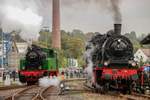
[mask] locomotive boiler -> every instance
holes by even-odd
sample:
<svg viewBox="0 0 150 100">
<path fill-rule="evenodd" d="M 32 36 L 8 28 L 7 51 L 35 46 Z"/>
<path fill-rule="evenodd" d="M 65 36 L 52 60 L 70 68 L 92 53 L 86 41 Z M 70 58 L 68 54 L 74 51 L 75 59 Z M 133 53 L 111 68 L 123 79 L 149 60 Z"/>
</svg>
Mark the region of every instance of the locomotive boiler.
<svg viewBox="0 0 150 100">
<path fill-rule="evenodd" d="M 90 51 L 91 49 L 90 55 L 90 59 L 91 61 L 89 61 L 89 58 L 86 58 L 87 65 L 91 62 L 92 62 L 92 67 L 93 71 L 92 76 L 92 86 L 96 89 L 94 90 L 100 91 L 103 93 L 108 91 L 109 90 L 113 89 L 114 90 L 120 90 L 126 93 L 129 92 L 131 92 L 134 87 L 136 82 L 138 78 L 137 71 L 135 68 L 136 64 L 133 59 L 134 58 L 133 53 L 133 46 L 129 39 L 121 34 L 121 24 L 114 24 L 114 30 L 109 31 L 105 34 L 98 34 L 92 37 L 87 46 L 86 47 L 86 51 Z"/>
<path fill-rule="evenodd" d="M 27 62 L 26 65 L 26 69 L 33 69 L 31 70 L 35 69 L 39 69 L 39 68 L 42 64 L 42 60 L 45 60 L 46 58 L 46 53 L 42 51 L 43 50 L 35 45 L 32 45 L 31 49 L 29 46 L 28 51 L 26 55 L 26 58 L 25 58 Z"/>
</svg>

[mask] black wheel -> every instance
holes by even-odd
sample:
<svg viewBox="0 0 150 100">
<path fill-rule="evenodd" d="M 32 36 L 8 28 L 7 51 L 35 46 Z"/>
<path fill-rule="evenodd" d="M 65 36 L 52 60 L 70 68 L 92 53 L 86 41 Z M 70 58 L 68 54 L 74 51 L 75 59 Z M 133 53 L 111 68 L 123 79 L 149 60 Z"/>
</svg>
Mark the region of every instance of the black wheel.
<svg viewBox="0 0 150 100">
<path fill-rule="evenodd" d="M 43 76 L 49 76 L 49 73 L 48 72 L 44 72 Z"/>
<path fill-rule="evenodd" d="M 26 79 L 25 76 L 19 74 L 19 81 L 22 83 L 26 83 Z"/>
<path fill-rule="evenodd" d="M 129 87 L 124 87 L 124 89 L 122 91 L 123 94 L 131 94 L 132 93 L 132 89 L 130 85 Z"/>
<path fill-rule="evenodd" d="M 103 95 L 104 94 L 108 93 L 109 89 L 109 85 L 107 84 L 105 84 L 105 85 L 101 87 L 100 91 Z"/>
<path fill-rule="evenodd" d="M 125 87 L 122 91 L 123 94 L 127 94 L 127 90 L 128 91 Z"/>
<path fill-rule="evenodd" d="M 109 91 L 110 87 L 109 83 L 106 83 L 104 86 L 105 95 L 108 91 Z"/>
<path fill-rule="evenodd" d="M 35 85 L 37 83 L 33 81 L 27 81 L 27 85 L 29 86 L 30 85 Z"/>
</svg>

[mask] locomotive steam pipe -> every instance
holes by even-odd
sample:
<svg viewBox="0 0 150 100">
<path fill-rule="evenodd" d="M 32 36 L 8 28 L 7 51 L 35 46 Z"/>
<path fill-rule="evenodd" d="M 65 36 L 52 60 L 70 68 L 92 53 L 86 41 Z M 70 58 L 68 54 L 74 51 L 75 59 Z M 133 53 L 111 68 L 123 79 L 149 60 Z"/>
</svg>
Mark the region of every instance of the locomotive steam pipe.
<svg viewBox="0 0 150 100">
<path fill-rule="evenodd" d="M 121 28 L 122 24 L 114 24 L 114 33 L 117 35 L 121 35 Z"/>
</svg>

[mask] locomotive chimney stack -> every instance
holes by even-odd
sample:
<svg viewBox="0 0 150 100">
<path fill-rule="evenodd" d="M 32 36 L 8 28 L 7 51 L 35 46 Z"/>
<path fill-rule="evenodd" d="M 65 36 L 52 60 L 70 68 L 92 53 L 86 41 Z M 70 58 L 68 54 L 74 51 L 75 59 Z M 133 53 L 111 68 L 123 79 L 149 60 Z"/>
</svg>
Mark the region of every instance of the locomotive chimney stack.
<svg viewBox="0 0 150 100">
<path fill-rule="evenodd" d="M 121 28 L 122 24 L 114 24 L 114 33 L 117 35 L 121 35 Z"/>
</svg>

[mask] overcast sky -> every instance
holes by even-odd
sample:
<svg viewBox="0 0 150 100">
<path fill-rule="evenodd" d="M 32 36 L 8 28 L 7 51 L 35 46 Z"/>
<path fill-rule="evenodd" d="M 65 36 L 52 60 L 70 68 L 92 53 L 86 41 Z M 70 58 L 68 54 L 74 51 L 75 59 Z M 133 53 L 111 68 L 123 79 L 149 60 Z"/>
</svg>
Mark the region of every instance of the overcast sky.
<svg viewBox="0 0 150 100">
<path fill-rule="evenodd" d="M 85 32 L 97 32 L 104 33 L 109 30 L 112 29 L 114 21 L 113 23 L 113 21 L 112 14 L 108 8 L 106 7 L 101 7 L 106 5 L 95 3 L 88 3 L 82 2 L 87 0 L 61 0 L 60 0 L 61 2 L 61 29 L 66 29 L 64 30 L 70 31 L 73 29 L 79 29 Z M 122 29 L 123 34 L 126 32 L 136 31 L 138 35 L 142 33 L 150 33 L 150 0 L 120 0 L 120 9 L 122 16 L 122 22 L 123 26 Z M 47 17 L 44 17 L 44 26 L 49 26 L 51 29 L 51 22 L 52 24 L 51 17 L 52 10 L 51 5 L 48 7 L 44 7 L 45 10 L 46 11 L 42 13 Z M 50 10 L 51 11 L 47 12 L 49 8 Z M 45 1 L 50 1 L 51 2 L 51 0 L 47 0 Z M 98 1 L 102 1 L 104 0 L 100 0 Z M 46 16 L 51 16 L 49 17 Z"/>
<path fill-rule="evenodd" d="M 61 2 L 60 7 L 61 5 L 61 29 L 63 29 L 67 31 L 71 31 L 74 29 L 79 29 L 83 31 L 84 32 L 96 32 L 105 33 L 109 30 L 113 28 L 113 23 L 114 23 L 113 19 L 112 15 L 113 16 L 112 12 L 108 6 L 108 1 L 111 1 L 109 0 L 60 0 Z M 123 25 L 122 30 L 122 34 L 128 32 L 134 31 L 138 34 L 136 35 L 140 35 L 143 33 L 148 34 L 146 33 L 150 33 L 150 0 L 120 0 L 120 4 L 119 4 L 121 15 L 122 13 L 122 23 Z M 3 11 L 4 7 L 2 8 L 1 8 L 4 4 L 11 5 L 16 8 L 16 6 L 22 11 L 27 10 L 23 8 L 30 8 L 36 16 L 41 17 L 42 17 L 42 26 L 48 26 L 51 30 L 52 24 L 52 0 L 0 0 L 0 11 Z M 3 21 L 1 14 L 0 15 L 1 21 Z M 8 21 L 4 22 L 4 24 Z M 2 14 L 5 15 L 5 14 L 6 13 Z M 18 14 L 15 15 L 18 16 Z M 20 20 L 23 18 L 19 17 L 21 18 Z M 31 14 L 26 14 L 29 15 Z"/>
</svg>

